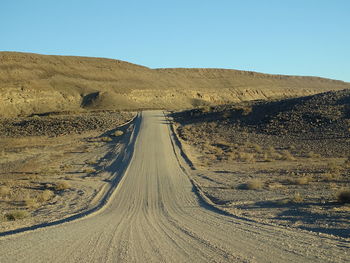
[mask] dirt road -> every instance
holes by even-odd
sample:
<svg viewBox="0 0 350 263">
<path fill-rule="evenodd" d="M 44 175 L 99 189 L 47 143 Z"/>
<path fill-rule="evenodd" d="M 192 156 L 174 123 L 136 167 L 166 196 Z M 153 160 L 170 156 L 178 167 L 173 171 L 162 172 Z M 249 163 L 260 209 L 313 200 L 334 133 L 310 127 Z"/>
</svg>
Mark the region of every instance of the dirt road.
<svg viewBox="0 0 350 263">
<path fill-rule="evenodd" d="M 139 134 L 136 141 L 133 157 L 124 176 L 107 206 L 99 214 L 64 224 L 15 235 L 2 237 L 0 241 L 0 262 L 346 262 L 349 258 L 349 243 L 311 233 L 265 225 L 224 215 L 213 210 L 198 199 L 188 178 L 179 165 L 172 142 L 169 127 L 162 112 L 151 111 L 142 113 Z"/>
</svg>

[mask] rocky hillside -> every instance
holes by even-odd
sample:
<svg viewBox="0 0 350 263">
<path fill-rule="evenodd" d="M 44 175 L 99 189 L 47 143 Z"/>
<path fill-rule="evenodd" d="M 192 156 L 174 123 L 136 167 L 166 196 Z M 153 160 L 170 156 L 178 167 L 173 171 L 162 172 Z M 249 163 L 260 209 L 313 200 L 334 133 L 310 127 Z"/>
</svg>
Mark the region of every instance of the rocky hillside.
<svg viewBox="0 0 350 263">
<path fill-rule="evenodd" d="M 0 52 L 0 116 L 5 117 L 57 111 L 71 111 L 82 109 L 134 109 L 159 108 L 176 109 L 211 104 L 223 104 L 248 100 L 265 99 L 308 95 L 326 91 L 350 88 L 349 83 L 321 78 L 273 75 L 242 71 L 218 69 L 153 69 L 117 60 L 98 58 L 55 56 L 10 52 Z"/>
</svg>

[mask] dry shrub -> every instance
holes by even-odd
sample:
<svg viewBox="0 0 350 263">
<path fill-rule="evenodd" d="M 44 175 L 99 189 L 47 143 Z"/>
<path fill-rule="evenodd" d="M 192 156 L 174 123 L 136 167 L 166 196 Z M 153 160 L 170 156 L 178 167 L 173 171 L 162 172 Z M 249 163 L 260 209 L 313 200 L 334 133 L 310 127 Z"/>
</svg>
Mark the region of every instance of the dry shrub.
<svg viewBox="0 0 350 263">
<path fill-rule="evenodd" d="M 298 192 L 296 193 L 295 193 L 291 200 L 292 203 L 300 203 L 304 201 L 304 199 L 300 193 Z"/>
<path fill-rule="evenodd" d="M 270 183 L 268 186 L 268 188 L 272 190 L 277 189 L 281 189 L 285 187 L 280 183 L 276 182 L 273 183 Z"/>
<path fill-rule="evenodd" d="M 60 181 L 58 182 L 57 182 L 55 186 L 55 190 L 59 191 L 69 189 L 71 188 L 71 184 L 70 186 L 69 182 L 65 181 Z"/>
<path fill-rule="evenodd" d="M 322 177 L 324 181 L 328 181 L 328 182 L 336 179 L 340 176 L 339 175 L 338 173 L 326 173 L 322 174 Z"/>
<path fill-rule="evenodd" d="M 121 136 L 125 133 L 124 132 L 120 130 L 116 130 L 113 134 L 113 136 L 117 136 L 115 137 Z"/>
<path fill-rule="evenodd" d="M 282 150 L 282 160 L 291 161 L 295 161 L 296 159 L 288 150 L 284 150 L 283 152 Z"/>
<path fill-rule="evenodd" d="M 336 194 L 338 202 L 343 203 L 350 203 L 350 189 L 343 189 L 341 190 Z"/>
<path fill-rule="evenodd" d="M 36 199 L 30 198 L 28 198 L 24 200 L 25 206 L 28 208 L 37 208 L 39 205 Z"/>
<path fill-rule="evenodd" d="M 339 172 L 342 168 L 340 165 L 335 162 L 331 162 L 327 164 L 327 167 L 329 171 L 334 172 Z"/>
<path fill-rule="evenodd" d="M 346 168 L 350 168 L 350 156 L 348 156 L 344 163 L 344 167 Z"/>
<path fill-rule="evenodd" d="M 105 136 L 106 137 L 101 137 L 101 139 L 100 140 L 104 142 L 110 142 L 113 140 L 109 137 Z"/>
<path fill-rule="evenodd" d="M 311 158 L 316 158 L 314 159 L 319 158 L 322 156 L 319 154 L 315 153 L 312 151 L 308 152 L 306 155 L 306 157 Z"/>
<path fill-rule="evenodd" d="M 91 165 L 96 165 L 97 163 L 97 161 L 95 160 L 88 160 L 90 161 L 86 161 L 85 163 Z"/>
<path fill-rule="evenodd" d="M 311 181 L 309 177 L 303 176 L 304 177 L 296 178 L 291 180 L 291 183 L 298 185 L 305 185 L 309 183 Z"/>
<path fill-rule="evenodd" d="M 10 221 L 13 221 L 23 219 L 29 216 L 29 213 L 27 211 L 23 210 L 14 210 L 16 211 L 12 211 L 6 214 L 5 215 L 6 219 Z"/>
<path fill-rule="evenodd" d="M 0 186 L 0 196 L 3 197 L 8 196 L 10 193 L 11 189 L 7 186 Z"/>
<path fill-rule="evenodd" d="M 254 150 L 258 153 L 262 153 L 263 151 L 262 147 L 260 145 L 256 144 L 253 144 L 251 145 Z"/>
<path fill-rule="evenodd" d="M 38 200 L 39 202 L 43 202 L 47 201 L 53 197 L 54 195 L 53 191 L 49 190 L 45 190 L 38 196 Z"/>
<path fill-rule="evenodd" d="M 255 161 L 254 154 L 250 153 L 243 152 L 239 152 L 238 155 L 240 161 L 247 162 L 253 162 Z"/>
<path fill-rule="evenodd" d="M 263 185 L 263 183 L 258 179 L 254 179 L 246 183 L 246 188 L 249 190 L 257 190 L 262 189 Z"/>
<path fill-rule="evenodd" d="M 266 162 L 272 162 L 273 160 L 273 159 L 269 157 L 268 153 L 264 153 L 263 157 L 263 161 Z"/>
<path fill-rule="evenodd" d="M 81 171 L 84 173 L 89 173 L 87 174 L 94 173 L 96 172 L 96 169 L 92 168 L 85 168 Z"/>
</svg>

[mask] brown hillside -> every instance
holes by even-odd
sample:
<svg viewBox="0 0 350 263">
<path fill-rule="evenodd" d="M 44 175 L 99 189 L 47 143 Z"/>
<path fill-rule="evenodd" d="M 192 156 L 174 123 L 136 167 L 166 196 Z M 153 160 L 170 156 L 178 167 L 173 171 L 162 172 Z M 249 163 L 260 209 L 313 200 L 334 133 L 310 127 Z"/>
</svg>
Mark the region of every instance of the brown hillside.
<svg viewBox="0 0 350 263">
<path fill-rule="evenodd" d="M 330 90 L 336 90 L 350 88 L 350 83 L 314 77 L 304 77 L 272 75 L 243 71 L 219 69 L 152 69 L 122 61 L 109 59 L 99 58 L 55 56 L 10 52 L 0 52 L 0 116 L 12 116 L 55 111 L 77 110 L 83 108 L 122 109 L 157 108 L 183 108 L 206 104 L 218 104 L 248 100 L 298 96 L 318 93 Z"/>
</svg>

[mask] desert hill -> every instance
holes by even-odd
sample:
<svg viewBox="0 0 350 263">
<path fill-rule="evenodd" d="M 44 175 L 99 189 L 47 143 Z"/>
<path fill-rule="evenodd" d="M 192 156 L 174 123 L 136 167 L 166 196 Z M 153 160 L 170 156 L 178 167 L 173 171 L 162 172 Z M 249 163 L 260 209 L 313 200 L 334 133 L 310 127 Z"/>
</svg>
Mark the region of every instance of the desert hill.
<svg viewBox="0 0 350 263">
<path fill-rule="evenodd" d="M 0 117 L 13 116 L 54 111 L 72 111 L 84 108 L 89 109 L 125 109 L 160 108 L 175 109 L 210 104 L 220 104 L 250 100 L 300 96 L 313 94 L 331 90 L 337 90 L 350 88 L 350 84 L 345 82 L 315 77 L 305 77 L 263 74 L 254 72 L 222 69 L 152 69 L 122 61 L 102 58 L 42 55 L 25 53 L 9 52 L 0 52 Z"/>
</svg>

